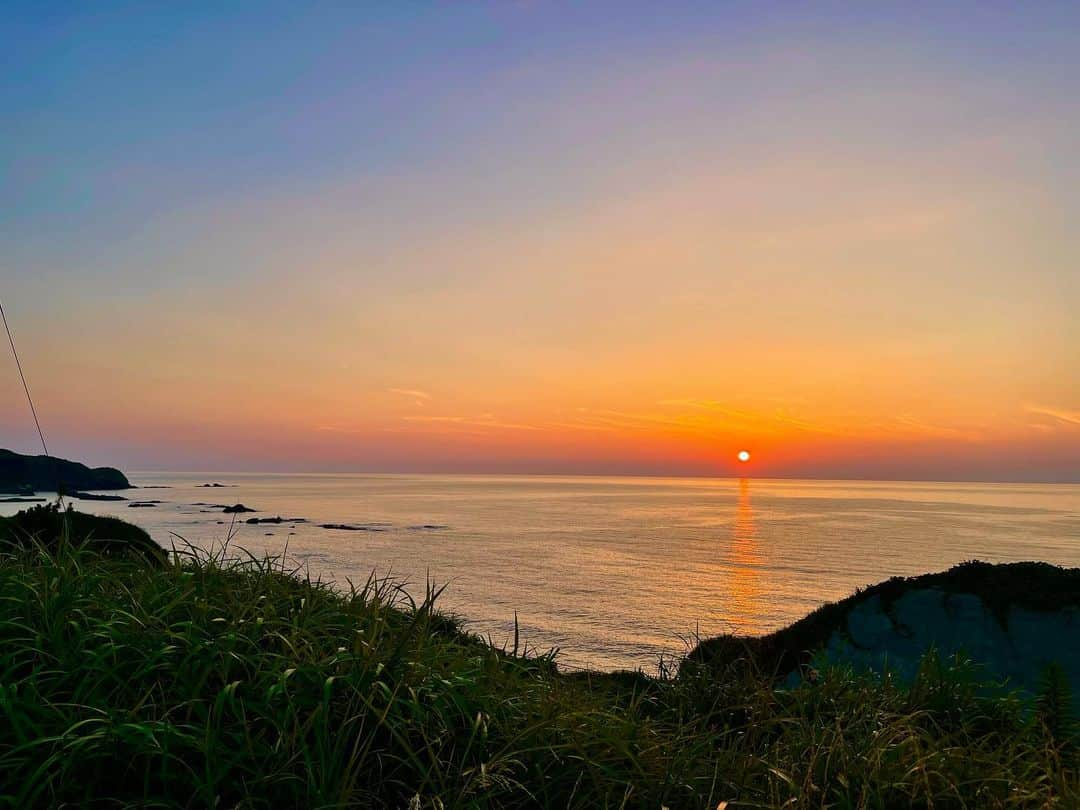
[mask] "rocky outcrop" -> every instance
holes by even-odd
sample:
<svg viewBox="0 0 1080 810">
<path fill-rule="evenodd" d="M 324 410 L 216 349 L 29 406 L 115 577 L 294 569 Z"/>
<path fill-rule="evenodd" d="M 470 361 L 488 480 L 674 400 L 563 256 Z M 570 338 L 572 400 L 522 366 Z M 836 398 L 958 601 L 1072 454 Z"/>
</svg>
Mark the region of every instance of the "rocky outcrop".
<svg viewBox="0 0 1080 810">
<path fill-rule="evenodd" d="M 942 659 L 961 654 L 982 668 L 987 680 L 1008 680 L 1008 684 L 1034 693 L 1048 665 L 1057 664 L 1063 669 L 1076 695 L 1080 690 L 1080 569 L 1065 569 L 1042 563 L 988 564 L 971 561 L 942 573 L 889 580 L 821 608 L 781 631 L 759 638 L 720 637 L 703 642 L 687 657 L 688 665 L 730 666 L 749 663 L 786 678 L 816 659 L 880 672 L 886 669 L 903 679 L 913 678 L 924 655 L 933 648 Z"/>
<path fill-rule="evenodd" d="M 106 467 L 91 468 L 81 463 L 44 455 L 33 456 L 20 454 L 0 448 L 0 492 L 28 494 L 38 491 L 71 493 L 83 490 L 115 490 L 132 488 L 130 483 L 120 470 Z"/>
<path fill-rule="evenodd" d="M 387 524 L 320 524 L 320 528 L 333 530 L 350 531 L 381 532 L 386 530 Z"/>
<path fill-rule="evenodd" d="M 990 678 L 1007 680 L 1012 684 L 1034 692 L 1046 667 L 1056 662 L 1069 674 L 1074 693 L 1080 694 L 1080 606 L 1064 607 L 1060 610 L 1038 611 L 1012 605 L 1001 615 L 980 596 L 970 593 L 955 593 L 937 588 L 913 589 L 887 606 L 875 595 L 859 603 L 847 616 L 846 626 L 833 631 L 823 650 L 827 660 L 880 671 L 886 667 L 904 679 L 914 678 L 922 656 L 933 647 L 942 658 L 962 654 L 984 667 Z"/>
</svg>

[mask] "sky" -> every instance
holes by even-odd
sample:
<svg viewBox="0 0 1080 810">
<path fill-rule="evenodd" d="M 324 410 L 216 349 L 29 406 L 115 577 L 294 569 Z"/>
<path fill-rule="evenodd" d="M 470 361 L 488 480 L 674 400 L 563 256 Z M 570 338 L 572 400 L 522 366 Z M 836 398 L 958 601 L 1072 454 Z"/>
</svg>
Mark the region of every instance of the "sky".
<svg viewBox="0 0 1080 810">
<path fill-rule="evenodd" d="M 0 15 L 0 291 L 52 452 L 130 469 L 638 474 L 1080 482 L 1080 36 L 1078 4 L 979 4 L 535 3 L 6 3 Z M 31 453 L 39 446 L 13 359 L 0 356 L 0 445 Z"/>
</svg>

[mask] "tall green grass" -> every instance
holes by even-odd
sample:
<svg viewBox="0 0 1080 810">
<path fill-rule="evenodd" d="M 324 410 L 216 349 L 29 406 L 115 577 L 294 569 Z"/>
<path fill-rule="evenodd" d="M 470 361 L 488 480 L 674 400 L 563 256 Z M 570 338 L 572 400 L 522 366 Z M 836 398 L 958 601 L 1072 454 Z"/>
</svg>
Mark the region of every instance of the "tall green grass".
<svg viewBox="0 0 1080 810">
<path fill-rule="evenodd" d="M 5 806 L 318 807 L 468 808 L 477 807 L 831 807 L 1080 807 L 1080 764 L 1073 739 L 1018 697 L 987 691 L 970 665 L 929 658 L 912 686 L 841 670 L 824 670 L 813 684 L 777 690 L 769 676 L 744 666 L 721 670 L 689 665 L 677 674 L 560 674 L 552 658 L 495 649 L 434 609 L 437 590 L 417 604 L 393 583 L 371 580 L 343 592 L 282 566 L 281 561 L 190 550 L 160 568 L 64 544 L 5 552 L 0 558 L 0 788 Z"/>
</svg>

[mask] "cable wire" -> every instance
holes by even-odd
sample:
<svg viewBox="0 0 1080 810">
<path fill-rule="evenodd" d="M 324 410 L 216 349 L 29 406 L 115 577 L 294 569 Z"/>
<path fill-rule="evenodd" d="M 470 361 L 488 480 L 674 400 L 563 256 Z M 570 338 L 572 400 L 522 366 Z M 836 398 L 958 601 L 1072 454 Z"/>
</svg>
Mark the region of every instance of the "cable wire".
<svg viewBox="0 0 1080 810">
<path fill-rule="evenodd" d="M 24 390 L 46 458 L 50 456 L 47 445 L 31 394 L 15 344 L 12 331 L 10 327 L 3 308 L 2 301 L 0 301 L 0 319 L 2 319 L 13 354 Z M 57 496 L 62 503 L 62 495 L 58 481 L 57 486 Z"/>
</svg>

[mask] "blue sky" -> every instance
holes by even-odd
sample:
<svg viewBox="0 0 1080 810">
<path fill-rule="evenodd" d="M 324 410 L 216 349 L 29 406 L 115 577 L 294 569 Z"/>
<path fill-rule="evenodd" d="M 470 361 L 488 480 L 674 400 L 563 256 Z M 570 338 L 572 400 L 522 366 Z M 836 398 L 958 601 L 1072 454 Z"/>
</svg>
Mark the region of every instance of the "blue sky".
<svg viewBox="0 0 1080 810">
<path fill-rule="evenodd" d="M 1 23 L 0 292 L 15 318 L 51 426 L 73 450 L 139 464 L 373 467 L 503 469 L 708 471 L 710 455 L 756 440 L 789 460 L 773 472 L 805 472 L 805 454 L 829 454 L 832 473 L 873 473 L 850 447 L 887 434 L 879 454 L 916 453 L 904 475 L 981 475 L 998 464 L 1006 476 L 1062 478 L 1077 447 L 1070 421 L 1033 413 L 1077 414 L 1077 260 L 1080 10 L 1075 4 L 980 4 L 554 3 L 417 4 L 7 4 Z M 684 440 L 634 428 L 614 447 L 598 433 L 544 447 L 498 424 L 589 432 L 573 414 L 605 409 L 654 419 L 666 402 L 705 399 L 773 420 L 776 406 L 810 424 L 859 423 L 845 442 L 830 446 L 716 422 Z M 442 421 L 422 424 L 387 397 L 390 389 L 423 390 Z M 0 413 L 0 440 L 24 445 L 25 415 L 14 405 Z M 893 352 L 906 386 L 868 374 Z M 329 424 L 360 438 L 328 448 L 319 432 Z M 735 357 L 722 346 L 729 335 L 754 335 Z M 162 436 L 189 435 L 183 449 L 162 445 Z M 925 434 L 906 435 L 893 423 L 926 425 Z M 237 440 L 266 401 L 278 403 Z M 965 445 L 943 438 L 974 426 Z M 938 436 L 939 452 L 911 449 Z"/>
</svg>

